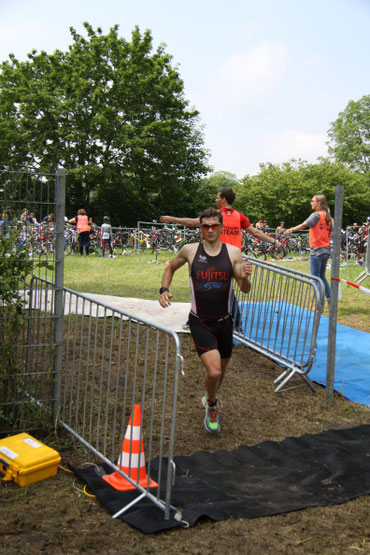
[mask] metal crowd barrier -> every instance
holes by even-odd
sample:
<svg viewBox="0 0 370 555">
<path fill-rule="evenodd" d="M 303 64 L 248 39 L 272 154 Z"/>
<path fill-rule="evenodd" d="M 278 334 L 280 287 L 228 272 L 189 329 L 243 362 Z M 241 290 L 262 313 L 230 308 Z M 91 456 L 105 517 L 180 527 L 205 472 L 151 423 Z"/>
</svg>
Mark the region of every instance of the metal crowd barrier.
<svg viewBox="0 0 370 555">
<path fill-rule="evenodd" d="M 63 292 L 64 324 L 61 357 L 54 376 L 55 385 L 54 394 L 55 408 L 62 426 L 110 468 L 128 480 L 138 491 L 140 495 L 132 504 L 146 497 L 163 510 L 165 519 L 169 519 L 171 490 L 175 475 L 173 456 L 175 429 L 178 374 L 183 364 L 178 337 L 176 333 L 116 309 L 64 287 Z M 148 482 L 145 488 L 139 481 L 139 472 L 132 478 L 138 455 L 131 446 L 137 442 L 130 442 L 130 453 L 124 453 L 129 462 L 124 472 L 118 465 L 118 457 L 123 454 L 123 443 L 129 420 L 136 404 L 141 406 L 140 443 L 142 439 L 145 451 L 139 457 L 140 461 L 146 457 Z M 34 277 L 30 294 L 30 310 L 47 313 L 55 301 L 52 283 Z M 29 365 L 36 361 L 39 329 L 30 329 L 29 345 L 36 345 L 30 355 Z M 149 488 L 149 478 L 159 484 L 156 491 Z M 119 513 L 128 510 L 126 505 Z M 155 472 L 152 462 L 155 458 Z"/>
<path fill-rule="evenodd" d="M 279 391 L 294 377 L 299 376 L 315 392 L 314 385 L 307 375 L 312 367 L 316 350 L 316 341 L 320 318 L 324 304 L 324 285 L 321 279 L 304 273 L 250 257 L 247 258 L 253 265 L 252 283 L 251 292 L 247 295 L 243 294 L 236 283 L 234 287 L 234 292 L 238 303 L 235 304 L 233 317 L 237 324 L 234 334 L 234 338 L 245 346 L 250 347 L 273 360 L 284 368 L 283 372 L 278 376 L 274 382 L 277 386 L 275 392 Z M 241 318 L 239 325 L 237 311 L 239 310 Z"/>
</svg>

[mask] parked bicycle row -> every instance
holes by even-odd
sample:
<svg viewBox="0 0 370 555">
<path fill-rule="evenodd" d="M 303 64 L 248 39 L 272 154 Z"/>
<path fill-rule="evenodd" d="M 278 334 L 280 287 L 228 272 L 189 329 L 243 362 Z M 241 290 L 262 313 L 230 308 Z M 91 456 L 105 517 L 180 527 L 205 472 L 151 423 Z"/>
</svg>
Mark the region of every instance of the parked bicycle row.
<svg viewBox="0 0 370 555">
<path fill-rule="evenodd" d="M 175 253 L 186 244 L 200 241 L 200 233 L 199 228 L 189 228 L 172 225 L 159 226 L 154 224 L 150 227 L 126 228 L 112 228 L 112 247 L 115 255 L 120 255 L 131 253 L 147 252 L 151 254 L 167 251 Z M 308 235 L 303 233 L 288 238 L 275 234 L 270 235 L 277 238 L 282 243 L 282 247 L 278 248 L 271 244 L 262 242 L 243 231 L 242 236 L 242 250 L 245 254 L 259 258 L 283 259 L 292 256 L 302 256 L 308 253 L 309 249 L 308 242 Z M 71 226 L 67 226 L 65 234 L 66 254 L 77 253 L 79 248 L 76 230 Z M 90 233 L 90 252 L 101 254 L 102 241 L 100 228 L 96 226 Z"/>
<path fill-rule="evenodd" d="M 185 244 L 200 241 L 200 228 L 188 228 L 175 225 L 161 225 L 154 221 L 152 225 L 146 225 L 135 228 L 119 227 L 112 228 L 112 250 L 115 256 L 144 252 L 152 254 L 167 251 L 175 253 Z M 242 253 L 258 258 L 269 259 L 283 259 L 307 256 L 309 252 L 308 233 L 297 233 L 287 237 L 270 228 L 269 235 L 279 240 L 282 245 L 279 249 L 273 244 L 260 241 L 244 231 L 242 233 Z M 2 219 L 1 235 L 5 235 L 10 228 L 16 229 L 19 237 L 19 246 L 27 250 L 30 256 L 49 255 L 54 252 L 54 223 L 50 221 L 37 224 L 21 221 L 6 222 L 5 226 Z M 365 251 L 367 240 L 367 230 L 363 228 L 351 228 L 342 231 L 342 253 L 343 259 L 360 259 Z M 79 244 L 76 226 L 65 223 L 65 255 L 75 254 L 79 252 Z M 101 227 L 95 224 L 91 224 L 90 235 L 89 252 L 93 254 L 102 255 L 102 244 Z"/>
</svg>

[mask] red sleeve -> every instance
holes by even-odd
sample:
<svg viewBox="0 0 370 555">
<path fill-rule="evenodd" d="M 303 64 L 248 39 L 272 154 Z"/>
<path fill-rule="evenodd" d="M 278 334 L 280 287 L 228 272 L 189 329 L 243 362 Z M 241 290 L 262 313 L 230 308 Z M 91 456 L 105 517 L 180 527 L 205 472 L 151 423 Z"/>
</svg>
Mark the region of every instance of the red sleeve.
<svg viewBox="0 0 370 555">
<path fill-rule="evenodd" d="M 249 220 L 244 214 L 240 213 L 240 224 L 242 229 L 244 229 L 248 228 L 251 224 Z"/>
</svg>

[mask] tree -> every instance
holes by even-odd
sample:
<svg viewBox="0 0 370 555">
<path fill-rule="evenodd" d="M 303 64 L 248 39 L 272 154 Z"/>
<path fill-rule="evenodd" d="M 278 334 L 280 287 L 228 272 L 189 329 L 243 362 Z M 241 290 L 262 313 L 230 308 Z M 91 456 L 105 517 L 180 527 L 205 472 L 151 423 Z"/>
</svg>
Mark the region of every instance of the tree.
<svg viewBox="0 0 370 555">
<path fill-rule="evenodd" d="M 198 213 L 205 208 L 215 205 L 215 199 L 218 191 L 222 188 L 235 188 L 239 183 L 239 182 L 235 174 L 225 171 L 216 171 L 209 176 L 201 180 L 197 194 L 197 208 L 196 212 Z M 188 216 L 184 211 L 183 215 Z"/>
<path fill-rule="evenodd" d="M 100 219 L 104 213 L 110 214 L 114 224 L 133 225 L 139 219 L 152 219 L 157 213 L 173 211 L 178 204 L 191 208 L 199 181 L 209 170 L 202 134 L 199 127 L 198 112 L 189 108 L 184 95 L 184 86 L 177 69 L 171 65 L 171 57 L 161 44 L 154 53 L 149 29 L 142 34 L 135 27 L 130 42 L 118 36 L 118 26 L 113 27 L 107 35 L 103 35 L 101 29 L 94 30 L 88 23 L 83 23 L 89 37 L 85 38 L 71 28 L 73 41 L 67 52 L 57 51 L 51 55 L 34 51 L 28 55 L 28 61 L 20 62 L 10 55 L 10 60 L 1 64 L 0 86 L 0 168 L 28 167 L 43 172 L 54 172 L 57 165 L 67 169 L 67 210 L 73 215 L 76 209 L 83 207 L 92 215 Z"/>
<path fill-rule="evenodd" d="M 347 105 L 344 111 L 340 113 L 337 119 L 332 123 L 328 132 L 332 145 L 328 141 L 329 151 L 335 158 L 338 161 L 348 165 L 351 169 L 363 172 L 370 172 L 370 95 L 365 95 L 360 100 L 356 101 L 351 100 Z"/>
<path fill-rule="evenodd" d="M 334 214 L 335 189 L 337 185 L 344 185 L 343 226 L 350 225 L 355 221 L 364 221 L 368 213 L 370 202 L 370 191 L 369 174 L 354 172 L 342 163 L 324 160 L 316 164 L 293 160 L 281 165 L 269 164 L 262 164 L 260 173 L 255 176 L 247 176 L 241 180 L 241 184 L 235 188 L 236 192 L 235 208 L 245 213 L 254 224 L 260 216 L 268 221 L 270 227 L 276 227 L 281 220 L 285 221 L 287 227 L 297 224 L 305 220 L 311 212 L 310 201 L 314 194 L 325 194 L 329 202 L 329 206 Z"/>
</svg>

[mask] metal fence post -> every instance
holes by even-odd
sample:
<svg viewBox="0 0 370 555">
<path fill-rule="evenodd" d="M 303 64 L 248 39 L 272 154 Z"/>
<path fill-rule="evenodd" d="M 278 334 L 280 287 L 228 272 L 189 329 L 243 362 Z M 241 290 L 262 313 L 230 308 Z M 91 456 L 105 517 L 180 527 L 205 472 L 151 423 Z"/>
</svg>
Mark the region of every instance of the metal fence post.
<svg viewBox="0 0 370 555">
<path fill-rule="evenodd" d="M 65 191 L 66 171 L 62 168 L 58 168 L 56 174 L 55 209 L 55 265 L 54 308 L 54 336 L 55 348 L 54 371 L 54 390 L 53 413 L 53 418 L 56 419 L 59 413 L 61 385 L 62 351 L 64 313 L 63 304 L 64 268 L 64 227 L 65 205 Z"/>
<path fill-rule="evenodd" d="M 327 360 L 326 383 L 326 404 L 333 405 L 334 400 L 334 385 L 335 363 L 336 335 L 337 314 L 338 292 L 339 281 L 332 280 L 331 285 L 330 310 L 329 317 L 328 344 Z M 344 186 L 336 186 L 335 204 L 334 225 L 333 249 L 331 277 L 335 278 L 339 278 L 340 257 L 341 233 L 343 210 Z"/>
</svg>

